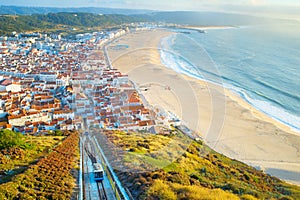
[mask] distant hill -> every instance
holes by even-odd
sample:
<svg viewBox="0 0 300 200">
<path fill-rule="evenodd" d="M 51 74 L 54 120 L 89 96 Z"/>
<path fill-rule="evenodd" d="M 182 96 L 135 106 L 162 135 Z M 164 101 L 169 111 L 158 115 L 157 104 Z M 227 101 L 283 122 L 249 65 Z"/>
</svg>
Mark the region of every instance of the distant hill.
<svg viewBox="0 0 300 200">
<path fill-rule="evenodd" d="M 251 25 L 267 23 L 279 23 L 287 20 L 277 20 L 266 18 L 237 14 L 210 12 L 190 12 L 186 11 L 174 12 L 152 12 L 144 10 L 113 9 L 105 8 L 44 8 L 1 6 L 0 13 L 11 13 L 9 14 L 0 14 L 0 35 L 9 34 L 14 31 L 20 32 L 29 31 L 54 31 L 69 32 L 74 26 L 83 31 L 89 29 L 97 30 L 97 28 L 107 28 L 120 25 L 125 23 L 138 22 L 160 22 L 180 24 L 196 26 L 236 26 Z M 48 13 L 46 14 L 31 14 L 33 13 Z M 10 14 L 12 13 L 17 13 L 20 15 Z M 120 13 L 118 14 L 111 14 L 113 13 Z"/>
<path fill-rule="evenodd" d="M 90 13 L 49 13 L 47 14 L 19 15 L 4 15 L 0 16 L 0 35 L 10 34 L 14 31 L 18 32 L 35 31 L 42 31 L 54 32 L 58 31 L 63 32 L 70 32 L 75 26 L 77 30 L 83 30 L 91 29 L 96 30 L 100 28 L 108 28 L 127 23 L 143 21 L 142 16 L 116 15 L 102 15 Z"/>
<path fill-rule="evenodd" d="M 153 20 L 165 22 L 170 23 L 182 24 L 202 26 L 226 26 L 224 25 L 233 26 L 250 25 L 266 23 L 277 23 L 280 21 L 269 18 L 257 17 L 248 15 L 217 12 L 201 12 L 181 11 L 177 11 L 175 12 L 155 12 L 147 15 Z"/>
<path fill-rule="evenodd" d="M 47 7 L 31 7 L 9 6 L 0 6 L 0 15 L 29 15 L 38 14 L 61 13 L 87 13 L 109 15 L 133 15 L 145 18 L 150 21 L 160 21 L 169 23 L 173 23 L 195 25 L 201 25 L 205 26 L 214 25 L 250 25 L 259 23 L 263 23 L 278 22 L 278 20 L 270 19 L 261 17 L 257 17 L 248 15 L 228 13 L 216 12 L 204 12 L 184 11 L 180 11 L 160 12 L 151 10 L 129 9 L 110 8 L 88 7 L 71 8 Z"/>
<path fill-rule="evenodd" d="M 107 8 L 88 7 L 72 8 L 65 8 L 45 7 L 30 7 L 10 6 L 0 6 L 0 14 L 22 15 L 41 14 L 55 13 L 66 12 L 78 12 L 85 13 L 106 14 L 120 14 L 124 15 L 141 14 L 150 13 L 154 11 L 146 10 L 127 9 Z"/>
</svg>

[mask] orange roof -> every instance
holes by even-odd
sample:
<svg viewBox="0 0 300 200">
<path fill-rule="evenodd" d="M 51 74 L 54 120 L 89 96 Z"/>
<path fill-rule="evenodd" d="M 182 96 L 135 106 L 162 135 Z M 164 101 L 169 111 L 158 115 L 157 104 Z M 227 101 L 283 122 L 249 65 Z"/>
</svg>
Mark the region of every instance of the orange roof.
<svg viewBox="0 0 300 200">
<path fill-rule="evenodd" d="M 7 86 L 13 83 L 12 82 L 10 79 L 4 79 L 6 80 L 2 81 L 0 85 Z"/>
</svg>

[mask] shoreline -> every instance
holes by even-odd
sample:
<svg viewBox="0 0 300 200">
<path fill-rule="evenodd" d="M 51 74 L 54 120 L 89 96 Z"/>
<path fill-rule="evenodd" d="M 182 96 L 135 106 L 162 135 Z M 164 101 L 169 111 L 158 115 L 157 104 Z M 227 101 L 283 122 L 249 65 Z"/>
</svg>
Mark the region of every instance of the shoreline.
<svg viewBox="0 0 300 200">
<path fill-rule="evenodd" d="M 296 136 L 300 136 L 300 130 L 295 127 L 285 123 L 285 122 L 282 121 L 255 107 L 256 106 L 252 104 L 245 99 L 239 94 L 234 91 L 229 90 L 231 89 L 225 88 L 227 91 L 225 92 L 229 93 L 230 98 L 235 101 L 240 103 L 240 105 L 250 110 L 252 110 L 255 115 L 260 118 L 268 121 L 273 124 L 279 128 L 284 130 L 290 133 L 291 134 L 295 134 Z"/>
<path fill-rule="evenodd" d="M 113 66 L 118 69 L 123 73 L 127 73 L 132 81 L 134 81 L 140 87 L 150 82 L 158 83 L 155 85 L 149 86 L 147 91 L 141 91 L 148 102 L 154 106 L 159 106 L 166 110 L 171 111 L 188 123 L 189 126 L 195 127 L 196 131 L 203 134 L 208 140 L 208 144 L 215 150 L 225 155 L 235 159 L 240 160 L 248 164 L 255 160 L 255 166 L 259 166 L 268 170 L 270 166 L 265 165 L 266 160 L 276 162 L 283 164 L 277 166 L 278 169 L 290 171 L 294 169 L 296 173 L 300 173 L 300 169 L 291 168 L 288 163 L 300 163 L 300 135 L 296 133 L 289 127 L 281 123 L 255 108 L 241 97 L 230 90 L 209 82 L 194 79 L 186 75 L 180 74 L 162 64 L 159 49 L 161 39 L 175 33 L 164 30 L 154 30 L 152 31 L 131 33 L 116 40 L 110 46 L 119 43 L 128 44 L 129 48 L 117 51 L 109 48 L 108 51 L 109 56 L 113 62 Z M 299 181 L 291 180 L 293 183 L 300 184 L 300 177 Z M 166 90 L 165 86 L 171 87 L 171 90 Z M 276 175 L 282 178 L 281 174 Z M 119 57 L 120 53 L 124 55 Z M 275 171 L 274 175 L 279 172 Z"/>
<path fill-rule="evenodd" d="M 219 84 L 209 80 L 200 79 L 188 76 L 189 75 L 182 74 L 184 77 L 185 75 L 187 79 L 197 79 L 194 81 L 199 81 L 200 84 L 211 84 L 224 89 L 225 95 L 232 100 L 236 102 L 241 106 L 251 111 L 257 117 L 264 120 L 268 121 L 273 124 L 279 128 L 284 130 L 290 133 L 300 137 L 300 129 L 291 125 L 287 124 L 279 119 L 270 115 L 262 110 L 259 109 L 249 102 L 244 98 L 237 92 Z"/>
<path fill-rule="evenodd" d="M 240 102 L 240 105 L 250 110 L 254 109 L 253 110 L 257 112 L 258 116 L 265 115 L 264 117 L 279 128 L 284 129 L 289 132 L 296 135 L 300 136 L 300 128 L 295 125 L 291 123 L 286 122 L 275 115 L 273 115 L 253 104 L 249 98 L 250 98 L 245 91 L 245 94 L 242 94 L 235 90 L 230 85 L 226 87 L 221 83 L 215 82 L 211 80 L 201 78 L 196 75 L 190 74 L 185 72 L 181 70 L 176 70 L 176 68 L 173 68 L 169 66 L 165 62 L 164 64 L 162 54 L 161 52 L 161 56 L 162 64 L 164 65 L 168 68 L 172 69 L 178 73 L 188 78 L 195 79 L 203 83 L 208 83 L 213 85 L 217 85 L 219 87 L 224 88 L 224 91 L 226 91 L 227 96 L 233 100 Z M 228 26 L 221 26 L 223 27 L 216 26 L 210 29 L 217 29 L 226 27 Z M 161 49 L 165 49 L 161 46 L 165 46 L 160 43 L 158 48 Z M 165 36 L 161 41 L 165 40 L 167 38 Z M 179 33 L 175 33 L 171 35 L 176 35 Z M 295 115 L 288 113 L 293 116 Z M 236 27 L 232 27 L 230 28 L 234 28 Z"/>
</svg>

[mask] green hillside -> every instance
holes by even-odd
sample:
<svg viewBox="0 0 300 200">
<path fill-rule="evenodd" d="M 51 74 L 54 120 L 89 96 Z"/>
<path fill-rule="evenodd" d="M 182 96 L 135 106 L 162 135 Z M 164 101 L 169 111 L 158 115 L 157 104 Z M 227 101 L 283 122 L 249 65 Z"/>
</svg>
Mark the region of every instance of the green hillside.
<svg viewBox="0 0 300 200">
<path fill-rule="evenodd" d="M 45 9 L 45 14 L 17 15 L 5 15 L 7 14 L 0 15 L 0 35 L 5 35 L 10 34 L 14 31 L 21 32 L 31 31 L 52 32 L 60 31 L 61 32 L 74 33 L 74 27 L 79 31 L 76 32 L 84 32 L 88 31 L 114 27 L 125 23 L 140 22 L 162 22 L 198 26 L 218 26 L 229 25 L 234 26 L 273 23 L 286 22 L 283 20 L 277 20 L 244 15 L 223 13 L 207 12 L 151 12 L 153 13 L 139 11 L 133 12 L 129 12 L 132 14 L 96 14 L 94 10 L 92 8 L 88 9 L 74 9 L 74 11 L 67 9 L 63 12 L 56 12 L 55 8 L 52 13 L 46 13 L 50 10 Z M 11 13 L 15 10 L 21 13 L 20 8 L 10 8 L 13 9 L 7 13 Z M 38 13 L 42 12 L 41 7 Z M 110 13 L 114 13 L 111 10 Z M 118 10 L 113 11 L 117 12 Z"/>
<path fill-rule="evenodd" d="M 75 131 L 68 132 L 68 131 L 63 132 L 63 136 L 23 136 L 20 134 L 7 130 L 0 130 L 0 153 L 0 199 L 53 199 L 70 199 L 76 184 L 76 172 L 78 168 L 79 156 L 79 149 L 78 145 L 79 141 L 79 134 Z"/>
<path fill-rule="evenodd" d="M 49 32 L 58 31 L 68 31 L 74 28 L 85 30 L 92 28 L 96 30 L 100 28 L 108 28 L 126 23 L 136 22 L 143 21 L 142 17 L 122 15 L 103 15 L 88 13 L 50 13 L 45 15 L 41 14 L 27 15 L 0 15 L 0 35 L 10 34 L 14 31 L 18 32 L 35 31 Z"/>
<path fill-rule="evenodd" d="M 190 139 L 177 130 L 173 130 L 166 134 L 160 134 L 156 135 L 145 133 L 139 133 L 133 132 L 127 133 L 120 131 L 106 131 L 100 134 L 96 134 L 101 144 L 106 151 L 110 160 L 115 167 L 115 170 L 123 184 L 130 190 L 132 195 L 138 199 L 300 199 L 300 188 L 284 182 L 279 179 L 266 174 L 238 161 L 229 158 L 214 151 L 204 144 Z M 173 162 L 170 160 L 175 154 L 176 158 Z M 182 155 L 176 155 L 176 151 Z"/>
</svg>

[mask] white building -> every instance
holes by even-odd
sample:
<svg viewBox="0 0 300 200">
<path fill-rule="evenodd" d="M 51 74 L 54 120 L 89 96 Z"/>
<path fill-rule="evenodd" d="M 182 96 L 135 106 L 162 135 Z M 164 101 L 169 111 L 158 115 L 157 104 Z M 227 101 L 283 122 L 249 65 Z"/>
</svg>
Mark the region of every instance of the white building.
<svg viewBox="0 0 300 200">
<path fill-rule="evenodd" d="M 51 121 L 51 117 L 49 113 L 35 113 L 37 114 L 32 114 L 23 116 L 18 118 L 14 118 L 14 117 L 9 118 L 9 124 L 11 124 L 13 126 L 24 126 L 25 122 L 38 122 L 42 121 L 43 122 L 50 123 Z"/>
<path fill-rule="evenodd" d="M 73 121 L 75 114 L 74 116 L 74 112 L 69 112 L 63 111 L 65 112 L 57 112 L 53 114 L 53 119 L 63 118 L 66 119 L 72 119 Z"/>
</svg>

